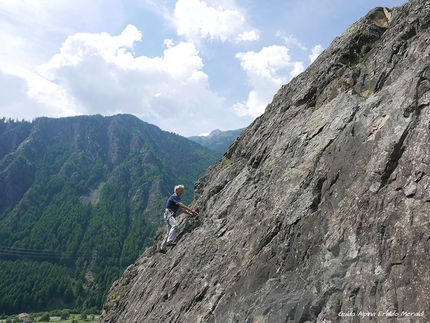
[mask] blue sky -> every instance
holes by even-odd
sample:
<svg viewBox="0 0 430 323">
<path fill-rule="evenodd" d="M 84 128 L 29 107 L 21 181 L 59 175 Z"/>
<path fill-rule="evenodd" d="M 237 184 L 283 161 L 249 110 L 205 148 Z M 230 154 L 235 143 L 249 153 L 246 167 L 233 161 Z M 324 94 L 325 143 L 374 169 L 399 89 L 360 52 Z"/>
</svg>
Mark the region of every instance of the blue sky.
<svg viewBox="0 0 430 323">
<path fill-rule="evenodd" d="M 187 136 L 208 133 L 214 129 L 229 130 L 246 127 L 263 112 L 279 88 L 301 72 L 349 26 L 377 6 L 392 8 L 404 4 L 407 0 L 205 0 L 54 0 L 2 0 L 0 6 L 0 117 L 30 120 L 40 116 L 57 117 L 100 114 L 105 116 L 128 112 L 164 130 Z"/>
</svg>

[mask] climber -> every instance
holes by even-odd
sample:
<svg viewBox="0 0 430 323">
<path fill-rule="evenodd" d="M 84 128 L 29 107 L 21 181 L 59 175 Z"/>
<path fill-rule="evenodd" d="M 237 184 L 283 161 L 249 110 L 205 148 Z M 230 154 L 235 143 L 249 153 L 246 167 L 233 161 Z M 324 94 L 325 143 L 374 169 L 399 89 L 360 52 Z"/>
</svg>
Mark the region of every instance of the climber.
<svg viewBox="0 0 430 323">
<path fill-rule="evenodd" d="M 162 242 L 159 251 L 161 253 L 166 253 L 166 246 L 174 246 L 175 244 L 174 240 L 176 236 L 176 234 L 178 223 L 176 219 L 176 213 L 179 209 L 180 211 L 193 217 L 198 215 L 198 213 L 185 205 L 181 202 L 180 197 L 184 191 L 184 185 L 177 185 L 174 189 L 174 193 L 167 199 L 164 215 L 164 220 L 166 223 L 166 232 L 165 237 Z"/>
</svg>

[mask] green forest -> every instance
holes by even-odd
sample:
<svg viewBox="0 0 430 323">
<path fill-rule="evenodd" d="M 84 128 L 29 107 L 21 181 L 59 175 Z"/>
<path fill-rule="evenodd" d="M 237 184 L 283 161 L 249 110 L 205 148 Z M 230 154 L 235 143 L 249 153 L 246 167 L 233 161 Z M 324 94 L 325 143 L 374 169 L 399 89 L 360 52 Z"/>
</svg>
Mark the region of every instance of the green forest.
<svg viewBox="0 0 430 323">
<path fill-rule="evenodd" d="M 77 309 L 101 308 L 109 288 L 120 276 L 126 267 L 134 262 L 145 249 L 151 245 L 156 231 L 160 226 L 165 200 L 172 192 L 174 185 L 181 183 L 187 187 L 182 199 L 187 204 L 193 200 L 193 184 L 209 166 L 217 161 L 221 155 L 175 134 L 165 132 L 130 115 L 119 115 L 113 117 L 87 116 L 57 119 L 41 118 L 29 122 L 0 119 L 0 278 L 0 313 L 37 312 L 62 308 Z"/>
<path fill-rule="evenodd" d="M 100 307 L 103 302 L 107 289 L 118 278 L 126 266 L 132 263 L 147 246 L 151 245 L 157 226 L 145 220 L 142 215 L 136 217 L 132 223 L 127 223 L 130 216 L 126 199 L 120 197 L 117 187 L 112 185 L 105 185 L 101 193 L 100 202 L 96 205 L 82 205 L 79 201 L 79 197 L 71 187 L 66 185 L 64 189 L 54 197 L 49 206 L 45 208 L 37 222 L 33 221 L 39 216 L 31 211 L 24 215 L 27 219 L 2 228 L 0 234 L 2 245 L 11 247 L 1 247 L 2 259 L 0 269 L 1 280 L 0 285 L 1 295 L 0 310 L 15 313 L 19 311 L 39 311 L 63 306 L 70 308 L 84 308 Z"/>
</svg>

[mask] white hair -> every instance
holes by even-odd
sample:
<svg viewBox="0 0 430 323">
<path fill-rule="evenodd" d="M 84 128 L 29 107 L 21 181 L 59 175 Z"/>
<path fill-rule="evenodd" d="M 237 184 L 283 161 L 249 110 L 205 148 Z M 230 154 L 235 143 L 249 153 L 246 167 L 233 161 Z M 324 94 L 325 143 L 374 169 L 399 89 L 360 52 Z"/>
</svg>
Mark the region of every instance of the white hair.
<svg viewBox="0 0 430 323">
<path fill-rule="evenodd" d="M 176 194 L 176 190 L 180 188 L 184 189 L 184 185 L 178 185 L 174 187 L 174 191 Z"/>
</svg>

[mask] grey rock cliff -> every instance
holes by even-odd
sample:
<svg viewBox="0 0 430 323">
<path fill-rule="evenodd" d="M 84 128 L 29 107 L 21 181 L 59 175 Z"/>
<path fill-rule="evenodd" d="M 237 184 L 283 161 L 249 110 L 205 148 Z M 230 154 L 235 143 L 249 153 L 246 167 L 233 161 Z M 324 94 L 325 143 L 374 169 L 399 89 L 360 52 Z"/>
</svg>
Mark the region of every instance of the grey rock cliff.
<svg viewBox="0 0 430 323">
<path fill-rule="evenodd" d="M 430 106 L 430 1 L 412 0 L 400 8 L 376 8 L 349 28 L 303 73 L 281 88 L 264 114 L 242 132 L 219 163 L 211 167 L 196 184 L 194 206 L 201 214 L 196 220 L 182 217 L 179 243 L 165 255 L 158 254 L 155 246 L 140 257 L 111 288 L 99 322 L 206 322 L 210 323 L 253 322 L 430 322 Z"/>
</svg>

